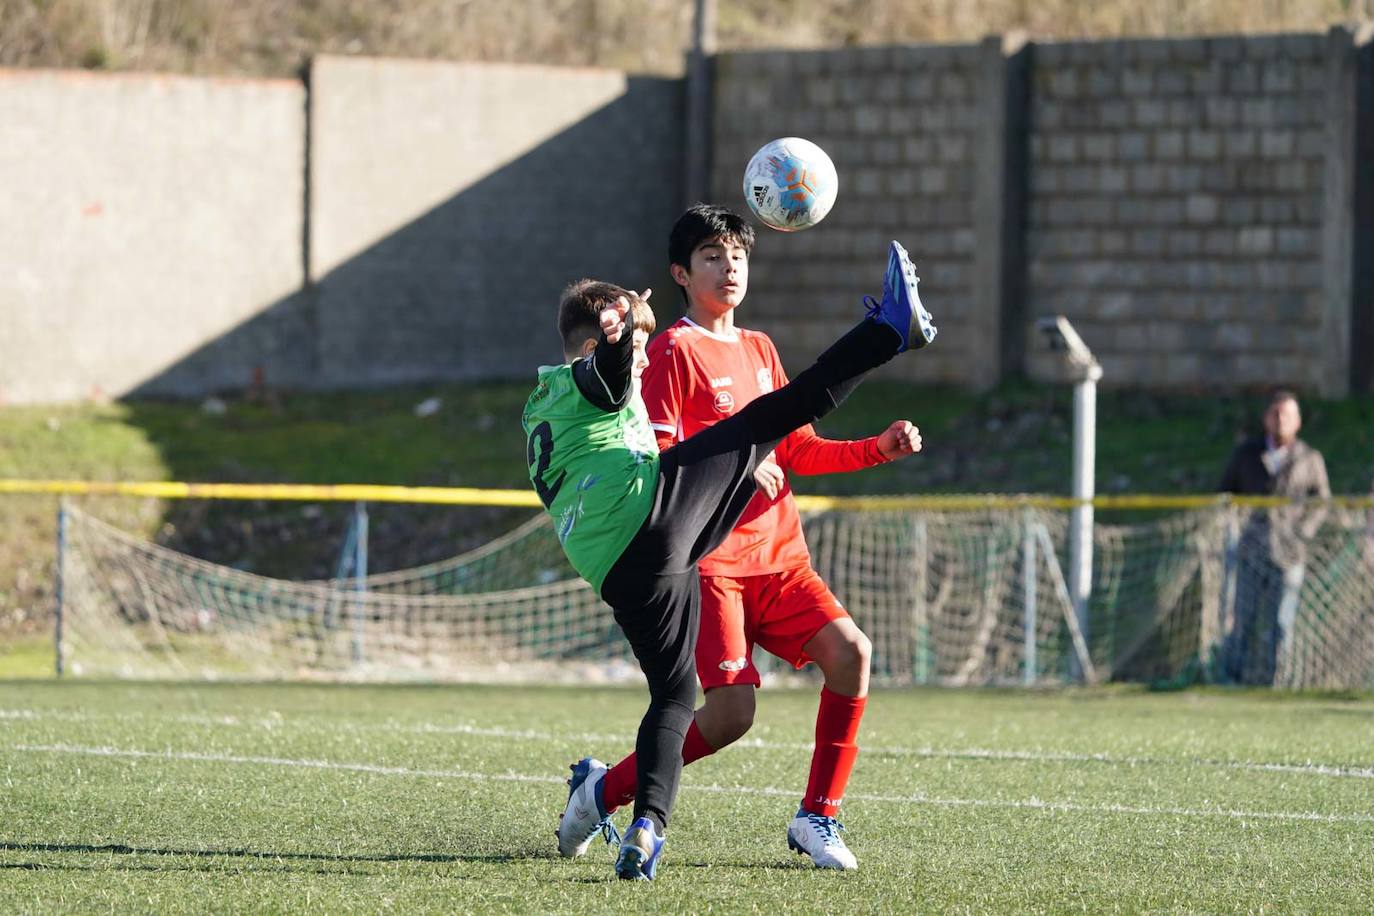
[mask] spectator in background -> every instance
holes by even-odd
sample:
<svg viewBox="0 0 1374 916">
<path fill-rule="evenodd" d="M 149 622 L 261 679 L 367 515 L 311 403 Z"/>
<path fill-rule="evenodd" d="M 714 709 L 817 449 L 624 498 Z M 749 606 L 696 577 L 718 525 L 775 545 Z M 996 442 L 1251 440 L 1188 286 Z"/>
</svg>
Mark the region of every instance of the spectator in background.
<svg viewBox="0 0 1374 916">
<path fill-rule="evenodd" d="M 1292 635 L 1305 568 L 1307 546 L 1326 516 L 1326 506 L 1291 505 L 1253 509 L 1237 543 L 1235 599 L 1230 627 L 1223 650 L 1223 673 L 1232 683 L 1273 684 L 1281 666 L 1287 674 Z M 1221 480 L 1220 491 L 1243 495 L 1271 495 L 1299 500 L 1328 498 L 1331 494 L 1325 462 L 1320 452 L 1297 437 L 1301 426 L 1301 409 L 1293 391 L 1275 390 L 1263 415 L 1264 434 L 1240 443 L 1233 452 Z"/>
</svg>

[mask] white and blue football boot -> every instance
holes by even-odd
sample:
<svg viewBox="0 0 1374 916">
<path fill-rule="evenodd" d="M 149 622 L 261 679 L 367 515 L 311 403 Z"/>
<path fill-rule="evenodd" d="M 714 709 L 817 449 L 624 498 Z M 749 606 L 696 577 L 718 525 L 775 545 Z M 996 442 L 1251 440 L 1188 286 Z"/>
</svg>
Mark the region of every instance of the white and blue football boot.
<svg viewBox="0 0 1374 916">
<path fill-rule="evenodd" d="M 618 842 L 620 838 L 604 806 L 603 797 L 603 781 L 607 771 L 606 764 L 588 756 L 570 767 L 573 776 L 568 780 L 569 798 L 557 831 L 559 852 L 564 857 L 577 857 L 585 854 L 593 838 L 600 832 L 609 845 Z"/>
<path fill-rule="evenodd" d="M 620 879 L 631 880 L 653 880 L 665 840 L 664 836 L 657 834 L 652 821 L 646 817 L 640 817 L 633 822 L 624 837 L 615 867 L 616 874 Z"/>
<path fill-rule="evenodd" d="M 857 860 L 839 835 L 844 828 L 836 819 L 800 809 L 788 828 L 788 846 L 800 854 L 804 853 L 810 856 L 816 867 L 840 870 L 858 870 Z"/>
<path fill-rule="evenodd" d="M 891 242 L 881 303 L 868 296 L 863 299 L 868 309 L 866 316 L 896 329 L 903 342 L 898 352 L 923 348 L 933 341 L 937 333 L 932 317 L 920 301 L 918 290 L 919 279 L 905 249 L 895 240 Z"/>
</svg>

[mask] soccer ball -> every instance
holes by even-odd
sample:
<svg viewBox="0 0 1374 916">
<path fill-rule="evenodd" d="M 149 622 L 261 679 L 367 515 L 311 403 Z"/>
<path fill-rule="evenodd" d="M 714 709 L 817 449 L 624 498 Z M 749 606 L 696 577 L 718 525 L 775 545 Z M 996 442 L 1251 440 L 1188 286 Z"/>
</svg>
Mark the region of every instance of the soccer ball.
<svg viewBox="0 0 1374 916">
<path fill-rule="evenodd" d="M 828 214 L 836 199 L 838 188 L 838 177 L 831 159 L 819 146 L 803 138 L 785 137 L 768 142 L 753 155 L 744 172 L 743 191 L 748 207 L 766 225 L 781 231 L 797 231 L 816 225 Z"/>
</svg>

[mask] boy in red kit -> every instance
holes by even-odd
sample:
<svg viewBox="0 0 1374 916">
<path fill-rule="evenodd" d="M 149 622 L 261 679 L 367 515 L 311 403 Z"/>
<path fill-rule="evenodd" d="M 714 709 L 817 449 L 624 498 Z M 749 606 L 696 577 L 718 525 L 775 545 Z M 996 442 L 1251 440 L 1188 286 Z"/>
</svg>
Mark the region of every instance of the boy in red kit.
<svg viewBox="0 0 1374 916">
<path fill-rule="evenodd" d="M 697 564 L 701 579 L 701 619 L 696 652 L 697 675 L 706 696 L 683 741 L 684 765 L 737 741 L 752 725 L 760 677 L 750 658 L 754 643 L 798 668 L 814 660 L 824 675 L 809 779 L 805 797 L 788 830 L 789 847 L 809 855 L 818 868 L 857 869 L 856 859 L 839 835 L 836 817 L 858 752 L 856 740 L 868 689 L 870 643 L 813 569 L 785 472 L 813 474 L 858 470 L 909 455 L 920 449 L 920 434 L 909 421 L 898 420 L 876 437 L 855 441 L 821 440 L 809 424 L 785 437 L 755 474 L 758 491 L 723 544 Z M 677 221 L 670 236 L 670 272 L 685 296 L 687 314 L 650 343 L 641 393 L 661 451 L 687 439 L 787 382 L 777 351 L 767 335 L 735 327 L 734 311 L 746 294 L 754 231 L 740 216 L 722 207 L 696 204 Z M 582 776 L 559 826 L 560 852 L 581 855 L 605 815 L 636 797 L 636 756 L 632 754 L 610 769 L 590 757 L 574 766 L 574 776 Z"/>
</svg>

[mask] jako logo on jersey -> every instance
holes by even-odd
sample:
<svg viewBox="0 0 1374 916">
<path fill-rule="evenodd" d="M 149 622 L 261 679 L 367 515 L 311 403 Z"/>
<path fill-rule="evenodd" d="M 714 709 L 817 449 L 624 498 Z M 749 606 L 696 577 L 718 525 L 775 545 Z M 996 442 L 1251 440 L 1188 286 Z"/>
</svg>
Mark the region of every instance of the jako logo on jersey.
<svg viewBox="0 0 1374 916">
<path fill-rule="evenodd" d="M 732 411 L 734 406 L 734 400 L 732 394 L 728 391 L 721 391 L 716 393 L 714 400 L 715 409 L 719 412 L 728 413 Z"/>
<path fill-rule="evenodd" d="M 727 387 L 733 384 L 733 380 L 731 376 L 725 376 L 723 377 L 715 377 L 710 379 L 710 386 L 713 388 Z"/>
<path fill-rule="evenodd" d="M 761 394 L 767 394 L 774 390 L 771 368 L 758 368 L 756 379 L 759 390 Z"/>
<path fill-rule="evenodd" d="M 738 658 L 725 660 L 719 663 L 719 669 L 725 671 L 739 671 L 743 670 L 747 667 L 748 661 L 747 657 L 740 657 Z"/>
</svg>

